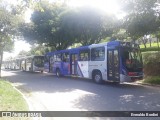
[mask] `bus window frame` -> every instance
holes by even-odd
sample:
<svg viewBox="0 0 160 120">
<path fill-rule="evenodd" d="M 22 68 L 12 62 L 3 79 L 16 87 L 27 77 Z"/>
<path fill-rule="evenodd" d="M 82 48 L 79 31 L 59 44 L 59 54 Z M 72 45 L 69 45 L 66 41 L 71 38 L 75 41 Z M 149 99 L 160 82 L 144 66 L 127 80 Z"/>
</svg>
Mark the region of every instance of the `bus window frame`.
<svg viewBox="0 0 160 120">
<path fill-rule="evenodd" d="M 70 56 L 69 52 L 64 52 L 62 53 L 61 54 L 61 61 L 64 62 L 70 62 Z M 65 59 L 64 57 L 65 54 Z M 67 53 L 67 57 L 66 55 Z"/>
<path fill-rule="evenodd" d="M 90 61 L 90 49 L 82 49 L 84 50 L 80 50 L 79 53 L 79 61 Z M 83 58 L 81 58 L 81 54 L 83 54 Z M 87 52 L 88 55 L 87 56 L 85 55 Z"/>
<path fill-rule="evenodd" d="M 105 46 L 100 46 L 102 47 L 97 47 L 91 48 L 91 61 L 104 61 L 105 59 Z M 98 57 L 96 57 L 95 53 L 93 55 L 93 50 L 95 52 L 96 48 L 97 50 L 101 48 L 104 52 L 103 51 L 103 56 L 101 58 L 100 53 L 98 53 Z"/>
<path fill-rule="evenodd" d="M 62 53 L 57 53 L 55 54 L 56 58 L 55 62 L 62 62 Z"/>
</svg>

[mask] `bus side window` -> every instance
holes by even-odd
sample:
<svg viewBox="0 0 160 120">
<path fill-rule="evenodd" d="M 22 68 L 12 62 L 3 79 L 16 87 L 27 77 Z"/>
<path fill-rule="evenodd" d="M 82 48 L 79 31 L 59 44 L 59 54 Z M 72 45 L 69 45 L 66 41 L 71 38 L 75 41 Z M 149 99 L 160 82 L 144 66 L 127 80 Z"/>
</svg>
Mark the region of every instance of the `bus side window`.
<svg viewBox="0 0 160 120">
<path fill-rule="evenodd" d="M 89 55 L 89 49 L 85 50 L 80 51 L 80 61 L 86 61 L 90 60 L 89 57 L 90 53 Z"/>
<path fill-rule="evenodd" d="M 50 59 L 50 63 L 54 63 L 55 62 L 54 57 L 55 56 L 51 56 Z"/>
<path fill-rule="evenodd" d="M 82 51 L 80 54 L 80 61 L 83 61 L 84 55 Z"/>
<path fill-rule="evenodd" d="M 49 56 L 47 54 L 44 59 L 45 62 L 49 62 Z"/>
<path fill-rule="evenodd" d="M 94 61 L 103 61 L 105 57 L 105 48 L 103 47 L 99 47 L 97 48 L 92 48 L 91 51 L 91 60 Z"/>
<path fill-rule="evenodd" d="M 65 62 L 69 62 L 69 53 L 63 53 L 62 56 L 62 61 Z"/>
<path fill-rule="evenodd" d="M 60 61 L 59 62 L 63 59 L 61 59 L 61 54 L 57 54 L 56 57 L 56 61 Z"/>
</svg>

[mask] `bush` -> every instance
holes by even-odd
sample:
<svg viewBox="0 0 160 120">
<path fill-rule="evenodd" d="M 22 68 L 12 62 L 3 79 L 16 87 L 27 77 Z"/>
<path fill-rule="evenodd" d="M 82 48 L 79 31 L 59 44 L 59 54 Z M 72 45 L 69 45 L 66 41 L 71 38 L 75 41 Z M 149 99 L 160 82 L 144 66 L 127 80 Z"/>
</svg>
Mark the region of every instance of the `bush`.
<svg viewBox="0 0 160 120">
<path fill-rule="evenodd" d="M 156 76 L 160 75 L 160 52 L 149 52 L 145 53 L 142 53 L 144 66 L 144 72 L 145 76 Z"/>
<path fill-rule="evenodd" d="M 144 83 L 156 84 L 160 84 L 160 76 L 149 76 L 145 78 Z"/>
<path fill-rule="evenodd" d="M 154 51 L 160 51 L 160 48 L 156 47 L 149 47 L 147 48 L 141 48 L 141 52 Z"/>
</svg>

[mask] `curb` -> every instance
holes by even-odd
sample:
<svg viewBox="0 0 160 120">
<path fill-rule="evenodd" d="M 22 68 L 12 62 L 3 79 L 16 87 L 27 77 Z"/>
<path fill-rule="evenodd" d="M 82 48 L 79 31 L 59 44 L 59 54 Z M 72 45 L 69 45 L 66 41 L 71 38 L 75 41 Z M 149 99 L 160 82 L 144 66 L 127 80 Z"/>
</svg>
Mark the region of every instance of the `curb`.
<svg viewBox="0 0 160 120">
<path fill-rule="evenodd" d="M 31 105 L 28 100 L 21 91 L 14 86 L 12 85 L 15 90 L 19 92 L 27 103 L 28 107 L 29 107 L 29 111 L 30 111 L 32 107 L 31 106 Z"/>
<path fill-rule="evenodd" d="M 136 84 L 149 86 L 160 87 L 160 85 L 155 84 L 151 84 L 147 83 L 136 82 Z"/>
<path fill-rule="evenodd" d="M 34 111 L 33 110 L 31 103 L 29 101 L 21 91 L 14 86 L 12 85 L 15 90 L 19 92 L 27 103 L 27 104 L 29 108 L 28 112 L 29 111 L 32 111 L 30 110 Z M 35 117 L 29 117 L 28 116 L 29 120 L 41 120 L 42 118 L 37 117 L 39 118 Z"/>
</svg>

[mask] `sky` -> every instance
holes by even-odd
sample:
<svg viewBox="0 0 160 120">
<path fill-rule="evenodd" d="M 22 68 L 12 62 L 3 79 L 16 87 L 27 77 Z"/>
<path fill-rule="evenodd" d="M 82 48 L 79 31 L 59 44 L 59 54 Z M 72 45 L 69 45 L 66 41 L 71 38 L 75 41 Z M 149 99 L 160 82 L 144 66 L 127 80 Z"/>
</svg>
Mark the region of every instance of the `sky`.
<svg viewBox="0 0 160 120">
<path fill-rule="evenodd" d="M 96 8 L 100 8 L 98 9 L 105 11 L 103 12 L 111 13 L 115 13 L 119 11 L 119 7 L 115 0 L 69 0 L 68 5 L 72 7 L 80 7 L 86 5 L 87 6 L 88 5 Z"/>
<path fill-rule="evenodd" d="M 11 58 L 12 56 L 12 58 L 16 56 L 16 54 L 17 56 L 19 52 L 23 50 L 28 51 L 29 51 L 31 47 L 32 46 L 24 41 L 20 40 L 16 40 L 15 42 L 14 49 L 12 52 L 8 53 L 9 52 L 4 52 L 4 54 L 3 59 L 6 60 L 7 58 Z"/>
<path fill-rule="evenodd" d="M 88 6 L 86 5 L 91 6 L 97 8 L 98 8 L 103 11 L 110 14 L 116 14 L 119 19 L 123 17 L 123 16 L 120 12 L 120 7 L 118 3 L 116 1 L 118 0 L 65 0 L 67 2 L 68 6 L 73 7 L 75 7 Z M 4 56 L 4 61 L 7 58 L 17 56 L 19 52 L 23 50 L 25 51 L 29 51 L 31 46 L 32 45 L 30 45 L 24 41 L 20 40 L 16 40 L 15 43 L 14 51 L 11 53 L 6 53 L 5 51 Z M 33 11 L 29 9 L 28 9 L 25 14 L 25 20 L 26 22 L 30 22 L 30 18 Z M 17 0 L 6 0 L 8 3 L 16 5 Z M 51 2 L 56 1 L 61 2 L 65 1 L 63 0 L 48 0 Z"/>
</svg>

